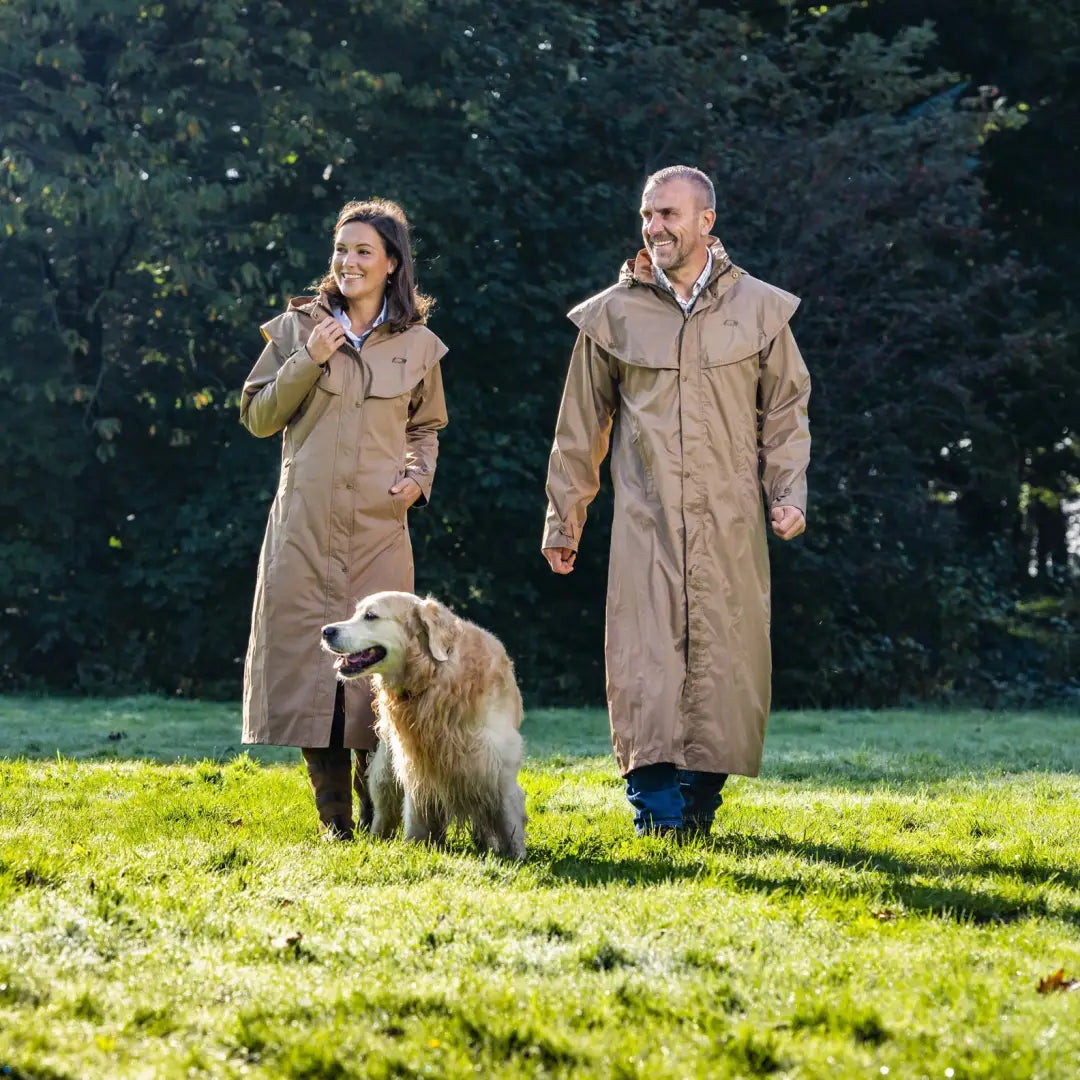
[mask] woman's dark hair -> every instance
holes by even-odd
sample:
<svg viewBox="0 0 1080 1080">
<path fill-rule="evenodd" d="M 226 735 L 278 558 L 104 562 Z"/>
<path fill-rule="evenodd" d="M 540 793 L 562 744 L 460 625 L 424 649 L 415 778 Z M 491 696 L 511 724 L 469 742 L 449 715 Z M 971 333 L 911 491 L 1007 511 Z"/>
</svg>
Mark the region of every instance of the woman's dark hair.
<svg viewBox="0 0 1080 1080">
<path fill-rule="evenodd" d="M 393 201 L 381 199 L 348 202 L 341 210 L 333 230 L 334 237 L 342 226 L 350 222 L 359 221 L 371 225 L 380 235 L 387 255 L 396 259 L 397 265 L 387 285 L 387 321 L 392 332 L 399 332 L 417 323 L 424 323 L 434 303 L 433 299 L 420 293 L 416 286 L 408 221 L 403 209 Z M 317 284 L 318 290 L 326 295 L 335 306 L 346 308 L 346 302 L 335 281 L 332 271 L 328 271 Z"/>
</svg>

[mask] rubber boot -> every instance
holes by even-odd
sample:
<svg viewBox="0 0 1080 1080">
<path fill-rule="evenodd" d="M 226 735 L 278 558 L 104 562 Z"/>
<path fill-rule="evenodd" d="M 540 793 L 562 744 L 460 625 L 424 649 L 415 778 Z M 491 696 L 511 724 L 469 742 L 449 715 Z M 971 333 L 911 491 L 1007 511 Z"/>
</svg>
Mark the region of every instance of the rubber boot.
<svg viewBox="0 0 1080 1080">
<path fill-rule="evenodd" d="M 373 805 L 367 783 L 366 772 L 374 751 L 354 750 L 354 757 L 352 785 L 357 798 L 357 831 L 366 831 L 370 829 L 373 818 Z"/>
<path fill-rule="evenodd" d="M 352 814 L 352 790 L 350 782 L 350 750 L 343 748 L 303 748 L 302 752 L 313 792 L 317 811 L 327 840 L 352 840 L 354 833 L 354 824 Z"/>
</svg>

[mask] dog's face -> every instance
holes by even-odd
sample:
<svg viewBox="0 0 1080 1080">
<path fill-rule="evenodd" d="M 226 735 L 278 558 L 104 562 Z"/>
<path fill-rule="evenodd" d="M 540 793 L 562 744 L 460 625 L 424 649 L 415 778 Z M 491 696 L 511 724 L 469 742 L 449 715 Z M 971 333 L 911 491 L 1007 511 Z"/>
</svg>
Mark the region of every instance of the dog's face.
<svg viewBox="0 0 1080 1080">
<path fill-rule="evenodd" d="M 409 592 L 379 592 L 360 600 L 353 617 L 346 621 L 324 626 L 321 633 L 323 648 L 336 655 L 335 666 L 341 679 L 363 678 L 379 675 L 392 685 L 402 685 L 406 679 L 406 669 L 419 644 L 436 663 L 446 661 L 455 633 L 455 617 L 444 606 L 431 599 L 423 600 Z"/>
</svg>

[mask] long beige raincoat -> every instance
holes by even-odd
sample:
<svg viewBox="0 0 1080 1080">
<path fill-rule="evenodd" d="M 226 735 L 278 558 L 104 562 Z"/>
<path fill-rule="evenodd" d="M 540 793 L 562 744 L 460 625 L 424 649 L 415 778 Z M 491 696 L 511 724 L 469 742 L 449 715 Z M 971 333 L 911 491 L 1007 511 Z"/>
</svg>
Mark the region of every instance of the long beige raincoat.
<svg viewBox="0 0 1080 1080">
<path fill-rule="evenodd" d="M 656 280 L 646 251 L 627 263 L 618 283 L 574 308 L 568 315 L 578 328 L 546 479 L 549 503 L 542 547 L 578 548 L 588 505 L 598 490 L 600 465 L 613 441 L 611 471 L 615 498 L 606 617 L 607 688 L 614 750 L 621 773 L 662 761 L 701 771 L 758 775 L 771 694 L 769 570 L 761 484 L 769 506 L 792 505 L 806 511 L 809 376 L 788 324 L 799 300 L 732 265 L 719 241 L 712 241 L 713 275 L 687 316 Z"/>
<path fill-rule="evenodd" d="M 447 421 L 439 361 L 447 351 L 441 340 L 421 324 L 394 334 L 384 322 L 356 349 L 346 343 L 323 368 L 312 362 L 304 345 L 314 325 L 331 313 L 325 296 L 293 299 L 286 311 L 261 327 L 267 344 L 243 387 L 240 422 L 257 437 L 283 433 L 281 472 L 260 556 L 243 692 L 243 741 L 321 748 L 329 744 L 336 687 L 335 671 L 320 644 L 321 626 L 351 616 L 357 600 L 374 591 L 414 589 L 413 562 L 404 500 L 388 491 L 398 481 L 410 476 L 421 488 L 420 506 L 429 498 L 436 463 L 438 431 Z M 368 681 L 345 684 L 345 747 L 372 749 L 375 743 Z"/>
</svg>

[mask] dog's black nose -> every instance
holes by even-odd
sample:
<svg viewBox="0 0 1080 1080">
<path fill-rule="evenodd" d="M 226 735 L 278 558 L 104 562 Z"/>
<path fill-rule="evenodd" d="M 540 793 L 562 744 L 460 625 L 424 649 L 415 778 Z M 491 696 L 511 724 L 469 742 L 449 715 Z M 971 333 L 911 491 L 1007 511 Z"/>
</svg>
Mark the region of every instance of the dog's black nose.
<svg viewBox="0 0 1080 1080">
<path fill-rule="evenodd" d="M 322 630 L 322 638 L 329 643 L 334 641 L 337 634 L 337 627 L 334 625 L 327 625 Z"/>
</svg>

